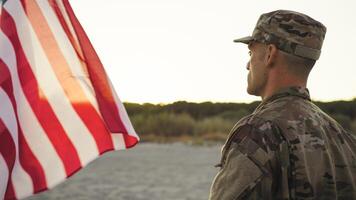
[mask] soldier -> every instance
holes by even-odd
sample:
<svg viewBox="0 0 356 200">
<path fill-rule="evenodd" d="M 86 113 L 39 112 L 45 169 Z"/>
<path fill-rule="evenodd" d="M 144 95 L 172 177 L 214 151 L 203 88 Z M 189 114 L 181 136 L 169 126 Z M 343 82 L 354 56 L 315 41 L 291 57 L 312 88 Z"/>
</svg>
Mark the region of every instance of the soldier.
<svg viewBox="0 0 356 200">
<path fill-rule="evenodd" d="M 245 37 L 233 41 L 248 44 L 250 59 L 246 66 L 249 71 L 247 93 L 262 97 L 262 102 L 252 114 L 240 120 L 233 128 L 223 148 L 220 169 L 212 184 L 209 199 L 214 200 L 259 199 L 356 199 L 356 138 L 345 130 L 334 120 L 312 103 L 306 86 L 308 75 L 319 56 L 327 28 L 322 24 L 306 15 L 297 12 L 284 10 L 279 10 L 261 15 L 251 36 Z"/>
</svg>

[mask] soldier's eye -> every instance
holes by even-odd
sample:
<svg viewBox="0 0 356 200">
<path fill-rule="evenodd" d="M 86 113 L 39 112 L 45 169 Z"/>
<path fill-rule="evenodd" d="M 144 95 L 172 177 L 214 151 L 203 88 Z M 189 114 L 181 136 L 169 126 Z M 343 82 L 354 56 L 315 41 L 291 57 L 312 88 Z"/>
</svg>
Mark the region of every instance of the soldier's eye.
<svg viewBox="0 0 356 200">
<path fill-rule="evenodd" d="M 253 55 L 252 54 L 252 52 L 250 51 L 248 51 L 249 56 Z"/>
</svg>

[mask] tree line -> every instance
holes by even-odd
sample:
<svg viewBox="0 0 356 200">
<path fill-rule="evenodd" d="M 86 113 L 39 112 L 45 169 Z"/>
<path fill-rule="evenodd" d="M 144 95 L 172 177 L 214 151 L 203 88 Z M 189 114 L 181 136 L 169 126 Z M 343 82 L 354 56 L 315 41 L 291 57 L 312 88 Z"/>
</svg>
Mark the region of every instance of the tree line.
<svg viewBox="0 0 356 200">
<path fill-rule="evenodd" d="M 224 141 L 229 131 L 236 122 L 243 117 L 251 113 L 260 103 L 259 101 L 248 103 L 214 103 L 210 102 L 196 103 L 181 101 L 170 104 L 153 104 L 147 103 L 143 104 L 129 103 L 124 103 L 125 107 L 136 130 L 144 141 L 165 141 L 174 138 L 193 138 L 204 141 L 207 140 Z M 316 102 L 314 103 L 340 123 L 344 128 L 356 134 L 356 98 L 350 101 Z"/>
</svg>

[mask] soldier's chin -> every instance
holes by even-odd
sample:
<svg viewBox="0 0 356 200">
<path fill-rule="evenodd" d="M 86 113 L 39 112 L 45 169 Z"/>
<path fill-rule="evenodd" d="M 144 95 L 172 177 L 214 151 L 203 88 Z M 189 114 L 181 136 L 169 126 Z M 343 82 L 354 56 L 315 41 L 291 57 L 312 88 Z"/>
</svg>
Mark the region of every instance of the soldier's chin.
<svg viewBox="0 0 356 200">
<path fill-rule="evenodd" d="M 257 92 L 256 89 L 250 86 L 247 87 L 247 92 L 248 94 L 257 96 Z"/>
</svg>

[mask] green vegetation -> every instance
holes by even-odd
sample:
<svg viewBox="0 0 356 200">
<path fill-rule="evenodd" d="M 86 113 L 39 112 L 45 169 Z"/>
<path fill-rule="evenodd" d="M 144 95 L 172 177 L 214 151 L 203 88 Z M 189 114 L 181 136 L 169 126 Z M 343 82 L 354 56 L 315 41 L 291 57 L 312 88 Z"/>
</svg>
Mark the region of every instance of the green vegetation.
<svg viewBox="0 0 356 200">
<path fill-rule="evenodd" d="M 238 120 L 247 115 L 253 112 L 260 102 L 254 102 L 249 104 L 241 103 L 213 103 L 209 102 L 199 103 L 193 103 L 182 101 L 164 105 L 126 103 L 125 106 L 132 122 L 142 141 L 167 142 L 179 141 L 197 143 L 199 144 L 208 141 L 224 141 L 228 135 L 229 131 Z M 356 98 L 351 101 L 317 102 L 313 102 L 340 123 L 346 129 L 356 133 Z"/>
</svg>

